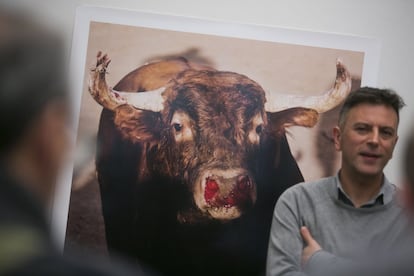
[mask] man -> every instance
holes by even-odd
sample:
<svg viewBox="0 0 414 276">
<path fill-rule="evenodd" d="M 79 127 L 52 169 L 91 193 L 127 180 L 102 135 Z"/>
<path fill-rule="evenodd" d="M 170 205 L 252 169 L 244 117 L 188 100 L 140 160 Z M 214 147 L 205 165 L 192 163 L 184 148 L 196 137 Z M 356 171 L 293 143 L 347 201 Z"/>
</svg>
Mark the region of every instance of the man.
<svg viewBox="0 0 414 276">
<path fill-rule="evenodd" d="M 349 263 L 342 263 L 338 266 L 334 264 L 326 266 L 321 270 L 312 273 L 312 275 L 319 276 L 349 276 L 360 275 L 391 276 L 396 275 L 403 276 L 414 275 L 414 264 L 411 257 L 414 256 L 414 229 L 412 228 L 414 225 L 414 165 L 414 129 L 412 129 L 409 138 L 405 147 L 403 164 L 404 176 L 404 180 L 400 196 L 403 201 L 403 208 L 410 224 L 409 232 L 403 244 L 397 244 L 390 250 L 378 252 L 369 255 L 355 262 Z M 312 242 L 317 243 L 314 239 Z"/>
<path fill-rule="evenodd" d="M 46 211 L 53 196 L 55 182 L 61 165 L 65 157 L 68 145 L 68 97 L 64 77 L 65 64 L 62 59 L 61 47 L 59 39 L 34 23 L 31 19 L 0 11 L 0 180 L 0 275 L 138 275 L 126 268 L 109 265 L 107 260 L 85 259 L 81 261 L 75 258 L 64 257 L 58 252 L 51 240 L 49 226 L 46 217 Z"/>
<path fill-rule="evenodd" d="M 392 156 L 398 137 L 397 133 L 399 118 L 399 111 L 404 105 L 403 101 L 394 91 L 365 87 L 349 94 L 340 112 L 338 126 L 333 129 L 335 149 L 342 152 L 342 166 L 337 175 L 308 183 L 301 183 L 290 188 L 283 193 L 276 204 L 270 236 L 267 263 L 267 275 L 301 275 L 323 271 L 326 266 L 344 266 L 377 249 L 385 250 L 392 247 L 402 239 L 407 224 L 400 207 L 396 203 L 396 187 L 387 180 L 383 173 L 383 169 Z"/>
</svg>

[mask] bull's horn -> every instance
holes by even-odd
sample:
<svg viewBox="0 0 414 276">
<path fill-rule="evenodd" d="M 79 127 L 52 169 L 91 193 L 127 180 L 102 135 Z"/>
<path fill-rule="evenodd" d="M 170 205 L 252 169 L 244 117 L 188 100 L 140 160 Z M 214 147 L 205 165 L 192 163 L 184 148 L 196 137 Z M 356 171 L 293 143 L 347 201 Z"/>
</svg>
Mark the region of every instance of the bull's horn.
<svg viewBox="0 0 414 276">
<path fill-rule="evenodd" d="M 165 87 L 162 87 L 155 90 L 148 91 L 136 93 L 126 92 L 122 92 L 111 89 L 111 92 L 117 97 L 121 97 L 123 104 L 128 104 L 138 109 L 147 110 L 158 112 L 162 111 L 164 106 L 163 104 L 164 100 L 161 94 L 165 91 Z"/>
<path fill-rule="evenodd" d="M 128 104 L 136 108 L 146 110 L 150 110 L 156 112 L 163 110 L 163 99 L 162 94 L 165 89 L 164 86 L 155 90 L 136 93 L 137 92 L 122 92 L 116 91 L 108 87 L 105 76 L 106 74 L 106 70 L 110 62 L 110 60 L 107 55 L 103 55 L 100 51 L 97 56 L 97 60 L 96 67 L 91 70 L 89 85 L 88 89 L 93 98 L 102 106 L 110 110 L 115 110 L 118 106 Z"/>
<path fill-rule="evenodd" d="M 296 107 L 302 107 L 316 110 L 319 114 L 325 112 L 335 107 L 341 103 L 349 93 L 351 90 L 352 80 L 349 72 L 339 59 L 336 61 L 337 73 L 334 87 L 332 88 L 321 95 L 315 96 L 288 95 L 280 94 L 266 93 L 266 97 L 265 110 L 269 112 L 276 112 Z"/>
</svg>

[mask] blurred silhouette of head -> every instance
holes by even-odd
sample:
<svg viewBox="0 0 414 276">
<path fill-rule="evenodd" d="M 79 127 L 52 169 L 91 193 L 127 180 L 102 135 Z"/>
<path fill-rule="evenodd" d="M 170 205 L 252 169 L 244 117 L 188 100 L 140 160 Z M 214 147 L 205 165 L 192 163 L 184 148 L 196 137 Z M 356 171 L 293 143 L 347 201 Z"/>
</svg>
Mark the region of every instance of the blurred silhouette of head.
<svg viewBox="0 0 414 276">
<path fill-rule="evenodd" d="M 413 192 L 414 192 L 414 129 L 412 129 L 408 137 L 408 138 L 404 154 L 405 154 L 403 167 L 406 180 L 411 187 Z"/>
<path fill-rule="evenodd" d="M 414 220 L 414 128 L 411 128 L 404 146 L 402 164 L 404 184 L 402 187 L 402 201 L 403 199 L 405 209 L 411 219 Z"/>
<path fill-rule="evenodd" d="M 52 33 L 28 16 L 0 10 L 0 158 L 3 165 L 33 191 L 43 199 L 49 199 L 68 144 L 67 124 L 68 114 L 68 93 L 65 81 L 65 67 L 62 44 L 60 37 Z"/>
</svg>

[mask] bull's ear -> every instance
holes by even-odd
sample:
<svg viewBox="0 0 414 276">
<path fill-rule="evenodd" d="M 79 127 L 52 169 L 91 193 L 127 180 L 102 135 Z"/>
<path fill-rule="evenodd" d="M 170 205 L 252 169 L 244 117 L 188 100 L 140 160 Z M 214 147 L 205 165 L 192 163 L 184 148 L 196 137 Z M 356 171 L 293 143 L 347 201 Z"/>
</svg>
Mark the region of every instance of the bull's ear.
<svg viewBox="0 0 414 276">
<path fill-rule="evenodd" d="M 319 116 L 317 110 L 305 108 L 298 107 L 294 108 L 287 109 L 279 112 L 267 112 L 268 121 L 272 131 L 278 133 L 278 134 L 283 133 L 286 127 L 294 126 L 313 127 L 317 122 Z"/>
<path fill-rule="evenodd" d="M 161 136 L 161 116 L 159 112 L 157 112 L 142 110 L 137 109 L 129 105 L 122 105 L 115 109 L 114 119 L 114 123 L 121 133 L 124 138 L 129 140 L 133 142 L 152 142 L 159 141 Z"/>
</svg>

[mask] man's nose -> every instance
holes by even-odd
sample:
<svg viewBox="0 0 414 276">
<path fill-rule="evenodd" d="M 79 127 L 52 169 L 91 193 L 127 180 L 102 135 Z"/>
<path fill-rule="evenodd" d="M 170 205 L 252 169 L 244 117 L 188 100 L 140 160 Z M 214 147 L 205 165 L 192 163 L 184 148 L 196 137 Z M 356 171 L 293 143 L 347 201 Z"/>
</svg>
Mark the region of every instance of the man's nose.
<svg viewBox="0 0 414 276">
<path fill-rule="evenodd" d="M 371 132 L 369 136 L 369 138 L 368 143 L 372 145 L 378 145 L 379 141 L 379 130 L 375 128 L 371 131 Z"/>
</svg>

